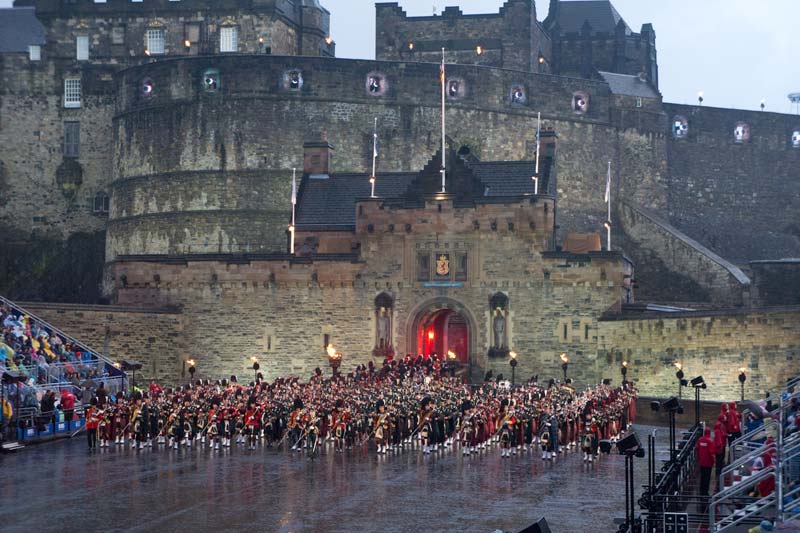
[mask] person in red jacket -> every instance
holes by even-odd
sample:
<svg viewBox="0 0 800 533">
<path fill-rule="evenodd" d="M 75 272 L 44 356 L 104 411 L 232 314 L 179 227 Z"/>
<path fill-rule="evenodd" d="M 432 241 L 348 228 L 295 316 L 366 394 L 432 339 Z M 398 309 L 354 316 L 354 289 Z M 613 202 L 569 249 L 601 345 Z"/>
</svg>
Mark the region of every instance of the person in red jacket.
<svg viewBox="0 0 800 533">
<path fill-rule="evenodd" d="M 711 428 L 705 428 L 703 436 L 698 441 L 696 445 L 697 459 L 701 472 L 700 490 L 699 495 L 708 496 L 712 468 L 714 467 L 716 457 L 714 440 L 711 439 Z"/>
<path fill-rule="evenodd" d="M 74 394 L 70 392 L 67 388 L 61 390 L 60 406 L 62 411 L 64 415 L 64 420 L 67 424 L 67 429 L 69 429 L 69 425 L 72 421 L 73 417 L 75 403 L 76 399 Z"/>
<path fill-rule="evenodd" d="M 714 426 L 714 440 L 716 456 L 716 477 L 719 480 L 725 465 L 725 457 L 727 438 L 727 431 L 724 417 L 720 414 Z M 723 486 L 718 486 L 717 490 L 721 490 Z"/>
<path fill-rule="evenodd" d="M 730 402 L 727 414 L 726 425 L 729 438 L 729 444 L 741 436 L 741 417 L 737 410 L 736 403 Z"/>
<path fill-rule="evenodd" d="M 89 450 L 95 450 L 97 443 L 97 431 L 99 424 L 99 415 L 97 409 L 97 399 L 93 396 L 90 401 L 90 405 L 85 412 L 85 426 L 87 431 L 88 445 Z"/>
</svg>

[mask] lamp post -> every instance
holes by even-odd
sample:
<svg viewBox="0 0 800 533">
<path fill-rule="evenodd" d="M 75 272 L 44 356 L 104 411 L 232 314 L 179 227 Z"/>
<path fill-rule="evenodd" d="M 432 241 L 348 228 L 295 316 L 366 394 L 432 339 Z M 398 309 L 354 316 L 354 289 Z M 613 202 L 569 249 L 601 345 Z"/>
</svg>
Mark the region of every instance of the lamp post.
<svg viewBox="0 0 800 533">
<path fill-rule="evenodd" d="M 704 93 L 703 91 L 699 91 L 698 96 L 698 101 L 700 106 L 702 106 L 704 101 Z"/>
<path fill-rule="evenodd" d="M 741 367 L 739 370 L 738 381 L 740 382 L 741 392 L 741 400 L 743 403 L 745 399 L 744 390 L 746 379 L 747 379 L 746 372 L 747 369 L 745 367 Z"/>
<path fill-rule="evenodd" d="M 253 356 L 254 357 L 251 357 L 252 364 L 252 368 L 254 372 L 254 383 L 257 382 L 258 370 L 260 369 L 260 365 L 258 360 L 257 357 Z"/>
<path fill-rule="evenodd" d="M 336 351 L 335 347 L 331 344 L 328 344 L 326 350 L 329 363 L 332 369 L 332 379 L 336 379 L 338 376 L 338 370 L 341 364 L 342 358 L 343 357 L 341 353 Z"/>
<path fill-rule="evenodd" d="M 674 365 L 677 369 L 676 376 L 679 386 L 679 393 L 678 398 L 681 399 L 682 395 L 682 388 L 684 385 L 684 373 L 682 369 L 682 364 L 679 362 L 675 362 Z"/>
<path fill-rule="evenodd" d="M 627 361 L 623 361 L 620 369 L 622 377 L 622 380 L 623 386 L 625 385 L 628 368 L 628 363 Z"/>
<path fill-rule="evenodd" d="M 563 372 L 563 380 L 565 384 L 567 380 L 567 375 L 568 369 L 569 359 L 566 353 L 562 353 L 560 356 L 560 360 L 562 361 L 561 367 Z"/>
<path fill-rule="evenodd" d="M 708 388 L 702 376 L 697 376 L 691 380 L 691 385 L 695 390 L 695 425 L 698 426 L 700 425 L 700 390 Z"/>
<path fill-rule="evenodd" d="M 188 370 L 190 375 L 190 379 L 189 381 L 190 385 L 192 383 L 194 379 L 194 375 L 196 371 L 196 361 L 192 359 L 187 360 L 187 362 L 189 366 Z"/>
<path fill-rule="evenodd" d="M 515 388 L 515 370 L 518 363 L 517 358 L 517 353 L 514 351 L 510 351 L 509 354 L 510 359 L 509 363 L 511 367 L 512 375 L 512 388 Z"/>
</svg>

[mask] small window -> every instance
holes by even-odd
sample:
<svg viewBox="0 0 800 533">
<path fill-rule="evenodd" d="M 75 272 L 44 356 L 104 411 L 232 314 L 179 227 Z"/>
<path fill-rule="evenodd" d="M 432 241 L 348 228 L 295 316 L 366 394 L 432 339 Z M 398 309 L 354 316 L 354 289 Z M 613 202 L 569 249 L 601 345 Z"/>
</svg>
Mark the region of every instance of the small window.
<svg viewBox="0 0 800 533">
<path fill-rule="evenodd" d="M 637 97 L 636 100 L 636 108 L 642 108 L 643 106 L 643 101 L 641 97 Z"/>
<path fill-rule="evenodd" d="M 466 253 L 462 253 L 460 254 L 456 254 L 456 262 L 455 279 L 458 281 L 466 281 L 468 274 L 468 257 Z"/>
<path fill-rule="evenodd" d="M 234 26 L 229 27 L 222 27 L 220 31 L 220 53 L 233 53 L 238 52 L 238 28 Z"/>
<path fill-rule="evenodd" d="M 81 108 L 81 80 L 78 78 L 69 78 L 64 80 L 64 108 Z"/>
<path fill-rule="evenodd" d="M 79 157 L 80 137 L 80 123 L 75 121 L 64 123 L 64 130 L 63 153 L 64 157 L 68 157 L 75 158 Z"/>
<path fill-rule="evenodd" d="M 121 45 L 125 43 L 125 33 L 126 29 L 125 25 L 117 25 L 113 27 L 111 32 L 112 44 L 117 45 Z"/>
<path fill-rule="evenodd" d="M 584 328 L 584 338 L 585 340 L 589 340 L 590 325 L 585 325 Z"/>
<path fill-rule="evenodd" d="M 331 338 L 330 334 L 326 334 L 328 333 L 324 334 L 323 335 L 323 348 L 325 351 L 330 343 L 331 339 Z"/>
<path fill-rule="evenodd" d="M 146 31 L 146 52 L 150 55 L 163 55 L 165 52 L 165 30 L 157 28 L 153 29 L 151 28 Z"/>
<path fill-rule="evenodd" d="M 205 92 L 213 93 L 218 92 L 221 87 L 221 79 L 220 75 L 219 70 L 215 69 L 207 69 L 203 75 L 203 88 Z"/>
<path fill-rule="evenodd" d="M 38 45 L 29 45 L 29 61 L 41 61 L 41 47 Z"/>
<path fill-rule="evenodd" d="M 79 61 L 87 61 L 89 58 L 89 36 L 78 36 L 76 39 L 76 59 Z"/>
<path fill-rule="evenodd" d="M 107 214 L 109 211 L 109 197 L 107 193 L 103 192 L 97 192 L 94 198 L 93 212 L 96 214 Z"/>
<path fill-rule="evenodd" d="M 563 340 L 567 340 L 568 332 L 568 328 L 567 324 L 564 324 L 563 327 Z"/>
<path fill-rule="evenodd" d="M 192 23 L 186 23 L 184 26 L 184 41 L 190 45 L 198 44 L 200 40 L 200 24 L 194 22 Z"/>
<path fill-rule="evenodd" d="M 430 281 L 430 257 L 428 253 L 423 253 L 417 255 L 417 277 L 418 281 Z"/>
</svg>

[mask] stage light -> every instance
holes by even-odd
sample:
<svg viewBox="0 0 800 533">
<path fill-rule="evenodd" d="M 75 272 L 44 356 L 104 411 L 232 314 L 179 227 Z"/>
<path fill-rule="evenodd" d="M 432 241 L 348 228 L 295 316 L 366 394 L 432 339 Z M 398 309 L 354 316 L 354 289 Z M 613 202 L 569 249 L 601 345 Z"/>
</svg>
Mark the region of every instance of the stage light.
<svg viewBox="0 0 800 533">
<path fill-rule="evenodd" d="M 698 376 L 694 378 L 690 382 L 693 387 L 699 387 L 706 388 L 706 385 L 702 376 Z"/>
<path fill-rule="evenodd" d="M 334 42 L 331 36 L 326 36 L 325 41 L 325 42 L 329 47 Z"/>
<path fill-rule="evenodd" d="M 408 49 L 411 51 L 413 51 L 415 46 L 413 42 L 410 42 L 408 45 Z"/>
<path fill-rule="evenodd" d="M 479 44 L 476 48 L 476 55 L 480 56 L 483 55 L 484 51 L 483 47 L 480 45 Z"/>
<path fill-rule="evenodd" d="M 191 41 L 187 39 L 187 40 L 184 41 L 184 44 L 186 48 L 190 48 L 191 46 Z"/>
</svg>

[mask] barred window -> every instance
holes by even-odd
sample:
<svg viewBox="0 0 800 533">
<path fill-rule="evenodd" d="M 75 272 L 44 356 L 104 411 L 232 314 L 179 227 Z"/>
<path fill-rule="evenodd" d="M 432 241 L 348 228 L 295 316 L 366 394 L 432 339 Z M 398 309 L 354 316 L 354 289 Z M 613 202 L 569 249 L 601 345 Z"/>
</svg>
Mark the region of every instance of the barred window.
<svg viewBox="0 0 800 533">
<path fill-rule="evenodd" d="M 109 197 L 107 193 L 103 192 L 97 192 L 94 198 L 93 212 L 96 214 L 107 214 L 109 211 Z"/>
<path fill-rule="evenodd" d="M 64 122 L 64 129 L 63 154 L 66 157 L 70 157 L 75 158 L 79 157 L 80 137 L 80 122 Z"/>
<path fill-rule="evenodd" d="M 79 61 L 87 61 L 89 58 L 89 36 L 78 36 L 76 39 L 76 59 Z"/>
<path fill-rule="evenodd" d="M 238 52 L 238 28 L 234 26 L 229 27 L 222 27 L 220 31 L 220 53 L 231 52 Z"/>
<path fill-rule="evenodd" d="M 146 32 L 146 50 L 151 55 L 163 55 L 165 52 L 165 29 L 148 29 Z"/>
<path fill-rule="evenodd" d="M 69 78 L 64 80 L 64 108 L 81 108 L 81 80 L 78 78 Z"/>
</svg>

